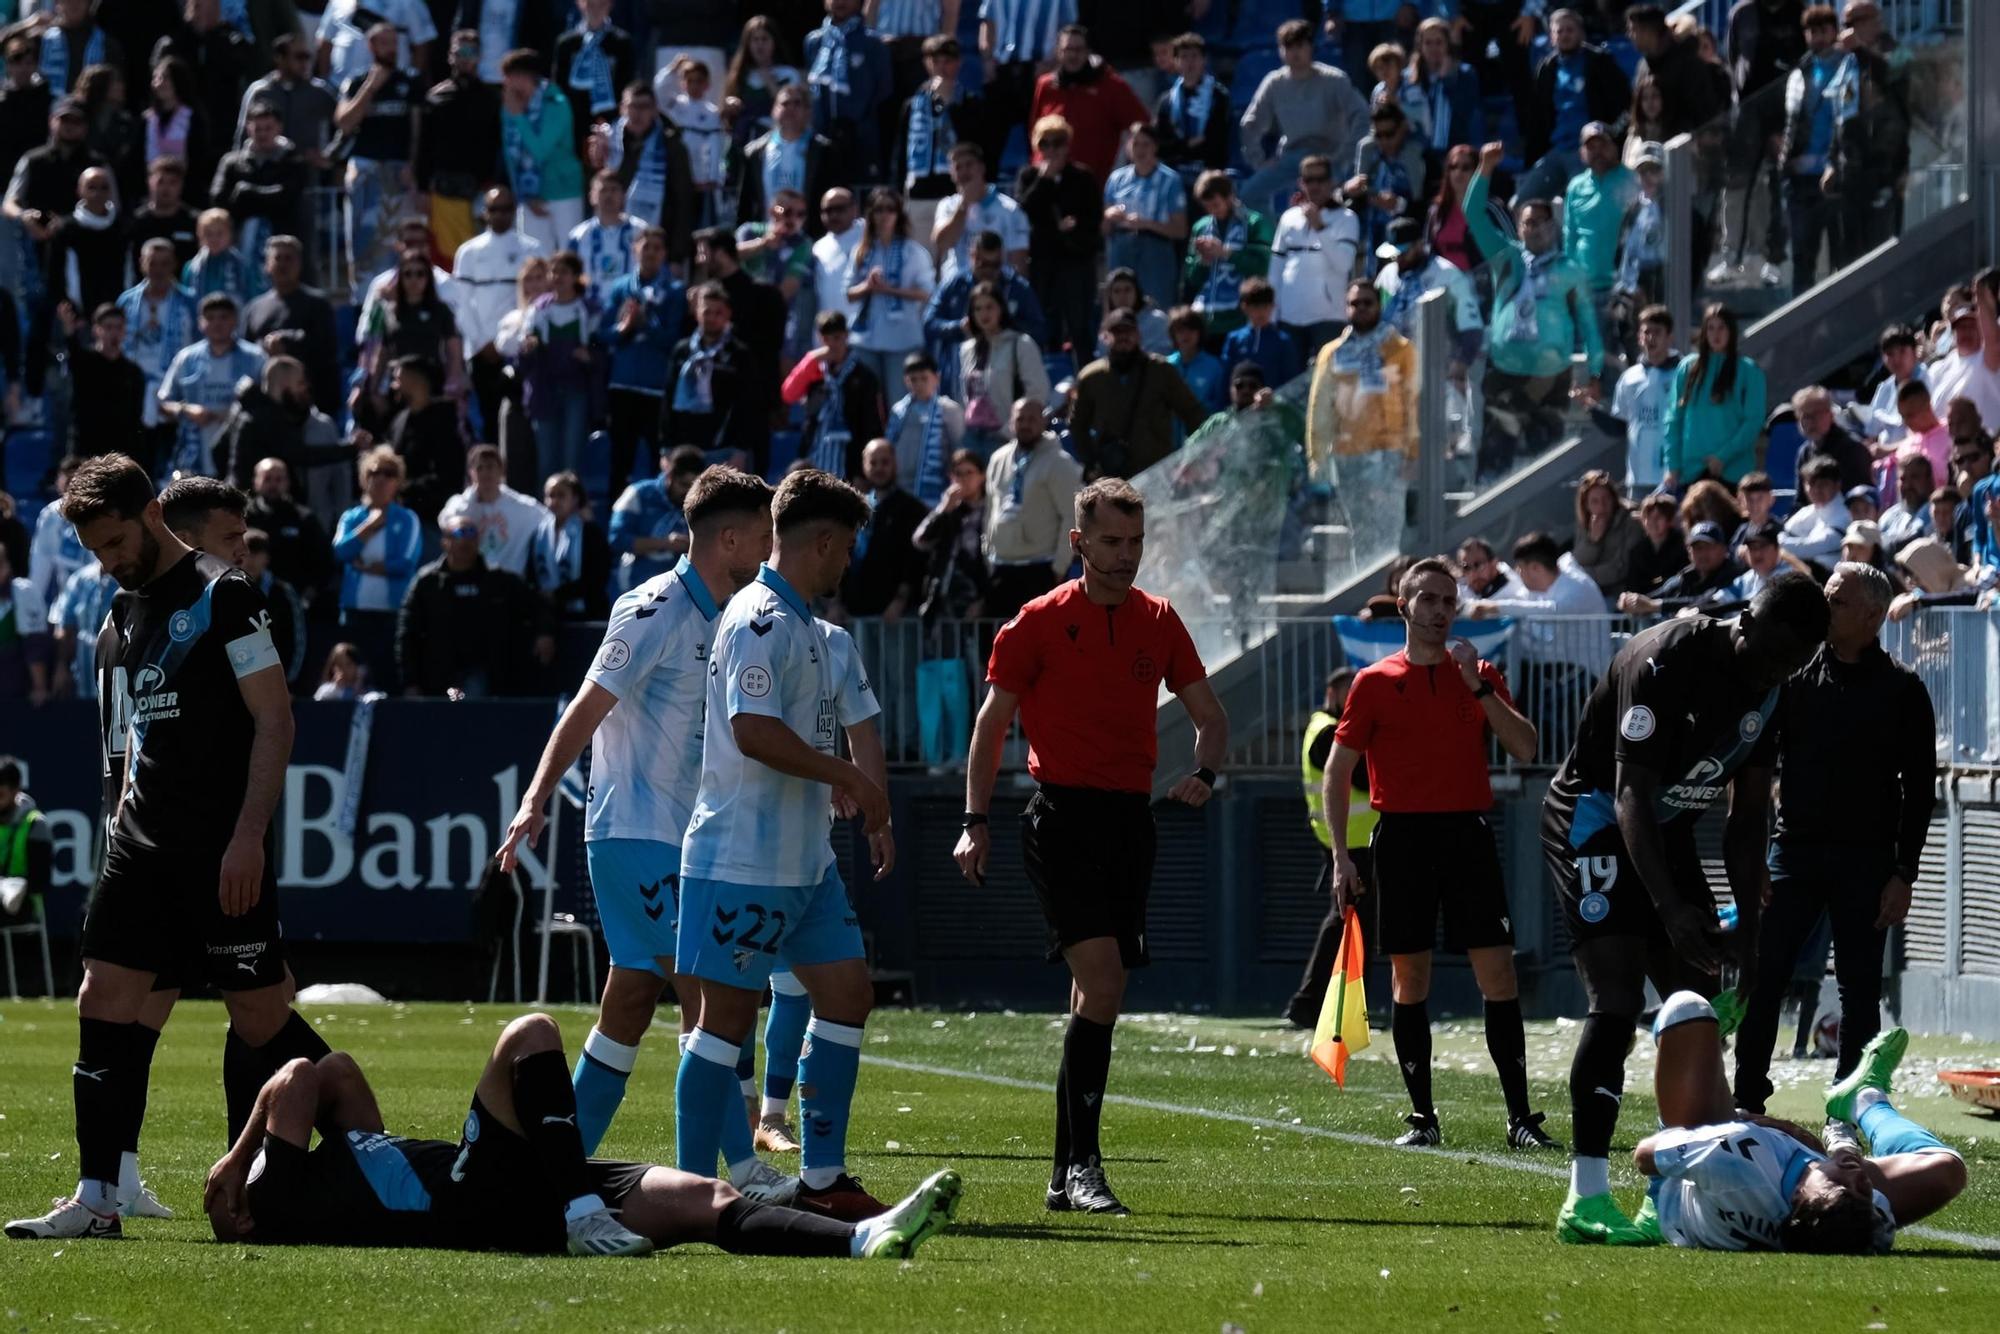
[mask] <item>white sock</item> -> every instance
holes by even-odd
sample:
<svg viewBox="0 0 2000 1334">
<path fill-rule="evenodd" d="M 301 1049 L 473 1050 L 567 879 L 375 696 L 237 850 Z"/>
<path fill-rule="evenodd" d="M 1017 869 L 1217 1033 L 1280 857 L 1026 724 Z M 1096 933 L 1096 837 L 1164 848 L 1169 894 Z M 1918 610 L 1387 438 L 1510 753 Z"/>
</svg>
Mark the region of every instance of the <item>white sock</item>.
<svg viewBox="0 0 2000 1334">
<path fill-rule="evenodd" d="M 117 1209 L 116 1187 L 113 1182 L 81 1179 L 76 1188 L 74 1197 L 92 1210 L 100 1214 L 114 1214 Z"/>
<path fill-rule="evenodd" d="M 594 1212 L 602 1211 L 607 1207 L 601 1197 L 593 1193 L 576 1197 L 569 1202 L 565 1211 L 565 1224 L 573 1224 L 582 1217 Z"/>
<path fill-rule="evenodd" d="M 638 1044 L 628 1045 L 612 1040 L 598 1028 L 593 1027 L 584 1043 L 583 1052 L 597 1062 L 620 1073 L 629 1075 L 634 1068 L 639 1050 Z"/>
<path fill-rule="evenodd" d="M 775 1116 L 783 1117 L 788 1112 L 789 1098 L 774 1098 L 767 1095 L 762 1098 L 762 1116 Z"/>
<path fill-rule="evenodd" d="M 1600 1157 L 1573 1157 L 1571 1169 L 1571 1191 L 1579 1197 L 1609 1194 L 1608 1172 L 1608 1159 Z"/>
<path fill-rule="evenodd" d="M 758 1082 L 753 1078 L 739 1080 L 740 1089 L 746 1100 L 754 1100 L 758 1095 Z"/>
<path fill-rule="evenodd" d="M 803 1170 L 800 1177 L 806 1187 L 817 1190 L 829 1187 L 845 1172 L 844 1164 L 833 1167 L 821 1167 Z"/>
<path fill-rule="evenodd" d="M 1858 1125 L 1861 1116 L 1868 1108 L 1879 1102 L 1887 1102 L 1889 1097 L 1887 1091 L 1871 1086 L 1864 1086 L 1856 1092 L 1853 1105 L 1855 1121 Z"/>
<path fill-rule="evenodd" d="M 137 1197 L 142 1187 L 138 1156 L 136 1152 L 123 1152 L 121 1156 L 119 1180 L 116 1189 L 117 1199 L 120 1205 L 128 1203 Z"/>
</svg>

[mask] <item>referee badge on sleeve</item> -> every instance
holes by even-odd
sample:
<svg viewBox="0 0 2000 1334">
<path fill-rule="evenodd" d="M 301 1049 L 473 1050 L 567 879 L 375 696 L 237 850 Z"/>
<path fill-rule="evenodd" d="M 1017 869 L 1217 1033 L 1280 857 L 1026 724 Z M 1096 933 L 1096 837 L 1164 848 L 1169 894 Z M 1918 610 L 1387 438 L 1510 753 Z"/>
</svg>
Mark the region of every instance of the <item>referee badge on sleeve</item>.
<svg viewBox="0 0 2000 1334">
<path fill-rule="evenodd" d="M 1620 724 L 1620 734 L 1627 740 L 1636 742 L 1645 740 L 1654 733 L 1656 724 L 1654 714 L 1649 707 L 1642 705 L 1635 705 L 1626 712 Z"/>
</svg>

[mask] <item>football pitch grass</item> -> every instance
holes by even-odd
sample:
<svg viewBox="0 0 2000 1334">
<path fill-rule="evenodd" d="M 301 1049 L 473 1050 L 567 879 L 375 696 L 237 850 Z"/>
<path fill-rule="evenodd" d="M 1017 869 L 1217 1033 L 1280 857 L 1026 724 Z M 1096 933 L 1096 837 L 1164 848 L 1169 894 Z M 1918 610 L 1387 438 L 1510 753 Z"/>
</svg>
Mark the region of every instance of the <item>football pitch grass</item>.
<svg viewBox="0 0 2000 1334">
<path fill-rule="evenodd" d="M 222 1148 L 220 1005 L 187 1003 L 175 1015 L 158 1052 L 142 1154 L 147 1178 L 179 1218 L 129 1222 L 123 1243 L 0 1243 L 0 1330 L 674 1330 L 841 1331 L 962 1330 L 1469 1330 L 1993 1330 L 2000 1323 L 2000 1120 L 1942 1096 L 1938 1068 L 2000 1066 L 2000 1044 L 1937 1036 L 1913 1042 L 1897 1101 L 1967 1156 L 1972 1185 L 1961 1199 L 1882 1259 L 1563 1247 L 1552 1233 L 1566 1183 L 1562 1156 L 1508 1153 L 1497 1089 L 1476 1024 L 1439 1023 L 1434 1066 L 1446 1147 L 1424 1153 L 1388 1147 L 1405 1102 L 1385 1034 L 1352 1067 L 1342 1093 L 1303 1057 L 1304 1037 L 1265 1020 L 1148 1014 L 1121 1021 L 1105 1123 L 1110 1181 L 1136 1212 L 1128 1219 L 1046 1214 L 1042 1203 L 1061 1019 L 1045 1014 L 881 1011 L 870 1022 L 851 1137 L 851 1167 L 885 1200 L 950 1164 L 968 1183 L 957 1223 L 908 1263 L 744 1259 L 695 1245 L 640 1260 L 228 1245 L 212 1242 L 198 1208 L 204 1172 Z M 392 1132 L 455 1139 L 478 1072 L 502 1024 L 528 1007 L 427 1005 L 306 1008 L 333 1046 L 354 1052 L 372 1079 Z M 0 1003 L 0 1211 L 35 1214 L 76 1180 L 68 1072 L 75 1053 L 74 1009 L 68 1004 Z M 675 1043 L 669 1010 L 649 1035 L 605 1155 L 671 1161 Z M 1564 1077 L 1576 1027 L 1540 1022 L 1528 1034 L 1534 1097 L 1559 1139 L 1568 1135 Z M 1634 1051 L 1614 1165 L 1614 1190 L 1630 1210 L 1640 1199 L 1628 1149 L 1654 1126 L 1649 1042 Z M 1781 1063 L 1774 1113 L 1817 1125 L 1818 1090 L 1831 1062 Z M 555 1008 L 572 1054 L 590 1027 L 588 1010 Z"/>
</svg>

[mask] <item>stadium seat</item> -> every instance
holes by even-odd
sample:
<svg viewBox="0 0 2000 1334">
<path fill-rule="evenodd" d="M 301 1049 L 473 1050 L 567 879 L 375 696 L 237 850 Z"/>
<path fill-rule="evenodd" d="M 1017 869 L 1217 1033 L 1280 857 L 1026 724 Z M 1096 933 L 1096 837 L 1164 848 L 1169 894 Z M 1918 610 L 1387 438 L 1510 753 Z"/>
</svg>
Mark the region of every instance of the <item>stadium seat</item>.
<svg viewBox="0 0 2000 1334">
<path fill-rule="evenodd" d="M 38 940 L 44 983 L 44 994 L 52 998 L 56 995 L 54 984 L 51 953 L 43 903 L 40 895 L 35 895 L 29 903 L 27 913 L 22 920 L 0 927 L 0 949 L 5 952 L 9 999 L 18 1001 L 20 997 L 14 953 L 15 938 Z"/>
</svg>

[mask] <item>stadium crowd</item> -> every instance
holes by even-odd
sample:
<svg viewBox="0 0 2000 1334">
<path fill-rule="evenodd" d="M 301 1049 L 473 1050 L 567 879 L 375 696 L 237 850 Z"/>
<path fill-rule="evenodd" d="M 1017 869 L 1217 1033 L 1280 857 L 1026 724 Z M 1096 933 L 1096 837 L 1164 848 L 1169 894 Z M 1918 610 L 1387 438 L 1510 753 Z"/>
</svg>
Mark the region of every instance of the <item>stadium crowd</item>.
<svg viewBox="0 0 2000 1334">
<path fill-rule="evenodd" d="M 1696 249 L 1711 284 L 1804 288 L 1893 232 L 1921 108 L 1876 4 L 1739 0 L 1720 34 L 1646 3 L 1548 7 L 1539 0 L 1167 0 L 1133 16 L 1084 0 L 622 0 L 26 0 L 0 38 L 0 353 L 11 425 L 47 436 L 51 502 L 80 457 L 126 449 L 165 484 L 220 479 L 184 501 L 241 522 L 241 559 L 289 622 L 280 644 L 298 694 L 545 692 L 558 622 L 602 619 L 614 594 L 671 567 L 688 543 L 679 503 L 706 463 L 730 458 L 772 477 L 802 461 L 855 480 L 875 512 L 831 617 L 1003 619 L 1066 572 L 1070 498 L 1085 479 L 1136 474 L 1185 445 L 1235 433 L 1285 453 L 1296 501 L 1341 497 L 1361 553 L 1393 550 L 1403 538 L 1417 447 L 1413 331 L 1418 297 L 1448 293 L 1470 466 L 1489 479 L 1562 438 L 1580 404 L 1631 443 L 1624 475 L 1584 478 L 1573 536 L 1459 553 L 1478 613 L 1663 612 L 1744 602 L 1776 569 L 1860 557 L 1891 571 L 1915 601 L 1974 597 L 1993 580 L 1989 424 L 2000 424 L 2000 337 L 1993 275 L 1946 295 L 1936 327 L 1885 331 L 1873 396 L 1841 408 L 1809 385 L 1772 419 L 1728 305 L 1679 332 L 1662 309 L 1664 141 L 1697 134 Z M 114 587 L 47 503 L 28 531 L 0 495 L 12 634 L 0 642 L 0 698 L 89 694 L 92 636 Z M 1770 478 L 1798 476 L 1796 505 Z"/>
</svg>

